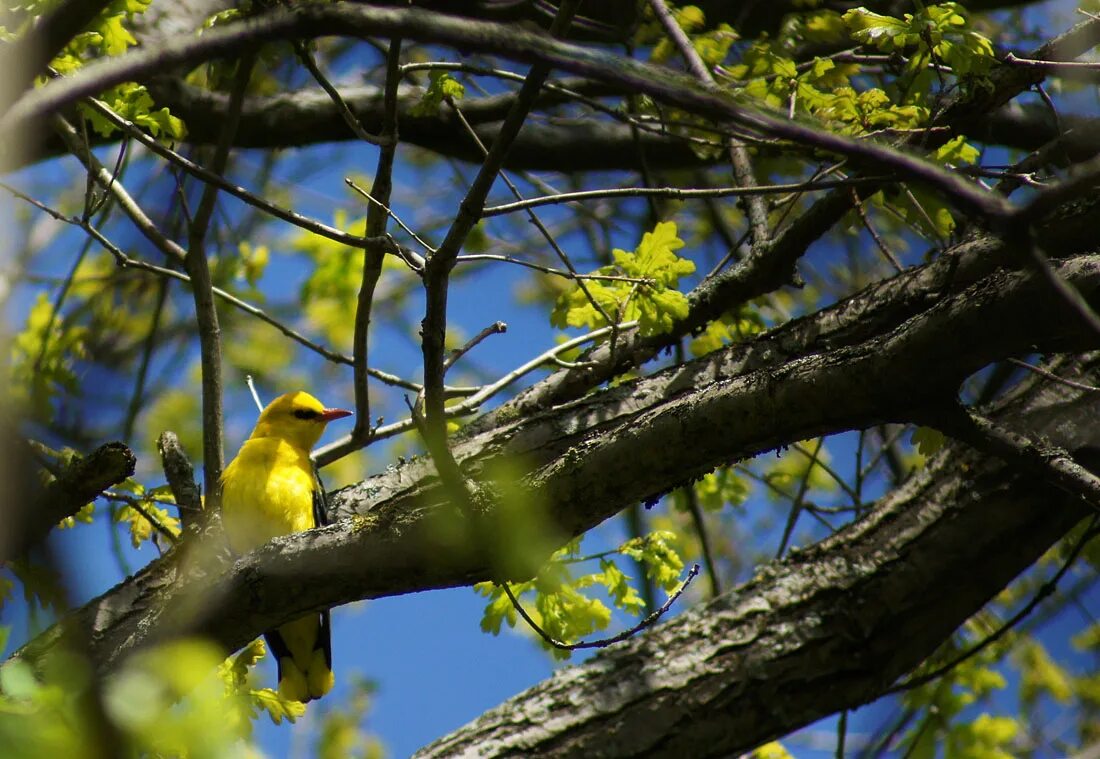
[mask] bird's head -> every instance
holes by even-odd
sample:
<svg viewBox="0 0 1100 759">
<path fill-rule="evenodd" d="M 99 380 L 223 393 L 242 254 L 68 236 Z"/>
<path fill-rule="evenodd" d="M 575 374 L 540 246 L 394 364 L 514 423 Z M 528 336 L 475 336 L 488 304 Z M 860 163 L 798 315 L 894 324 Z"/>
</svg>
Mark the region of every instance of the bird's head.
<svg viewBox="0 0 1100 759">
<path fill-rule="evenodd" d="M 313 396 L 303 391 L 296 391 L 282 395 L 271 402 L 261 413 L 251 437 L 277 437 L 307 451 L 313 447 L 321 436 L 328 422 L 351 415 L 351 411 L 335 408 L 327 408 Z"/>
</svg>

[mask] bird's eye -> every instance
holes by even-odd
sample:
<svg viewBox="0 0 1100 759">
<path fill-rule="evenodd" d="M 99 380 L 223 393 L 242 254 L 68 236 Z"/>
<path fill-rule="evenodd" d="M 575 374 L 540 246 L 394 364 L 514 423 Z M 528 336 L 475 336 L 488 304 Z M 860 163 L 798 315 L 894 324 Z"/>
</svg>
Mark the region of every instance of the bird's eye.
<svg viewBox="0 0 1100 759">
<path fill-rule="evenodd" d="M 306 420 L 317 419 L 320 415 L 320 413 L 316 411 L 308 409 L 298 409 L 293 412 L 293 416 L 299 419 Z"/>
</svg>

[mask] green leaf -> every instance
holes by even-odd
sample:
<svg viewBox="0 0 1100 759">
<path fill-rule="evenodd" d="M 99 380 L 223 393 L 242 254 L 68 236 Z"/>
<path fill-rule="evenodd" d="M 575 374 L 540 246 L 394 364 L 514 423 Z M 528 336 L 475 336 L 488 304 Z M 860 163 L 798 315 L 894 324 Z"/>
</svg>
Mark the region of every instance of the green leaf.
<svg viewBox="0 0 1100 759">
<path fill-rule="evenodd" d="M 671 591 L 679 585 L 684 563 L 675 547 L 677 537 L 673 532 L 665 530 L 656 530 L 647 535 L 629 540 L 620 546 L 619 552 L 632 558 L 644 565 L 647 577 L 667 591 Z"/>
<path fill-rule="evenodd" d="M 53 304 L 45 292 L 40 292 L 29 312 L 25 328 L 15 336 L 11 343 L 10 384 L 9 389 L 11 402 L 24 409 L 37 420 L 47 422 L 52 419 L 55 399 L 59 396 L 77 394 L 80 387 L 73 369 L 74 361 L 86 355 L 85 341 L 89 331 L 84 327 L 70 324 L 60 315 L 55 315 Z"/>
<path fill-rule="evenodd" d="M 62 519 L 57 526 L 61 529 L 72 529 L 78 522 L 86 524 L 92 523 L 94 518 L 95 505 L 94 501 L 86 504 L 72 516 Z"/>
<path fill-rule="evenodd" d="M 725 466 L 705 475 L 691 486 L 700 505 L 706 510 L 712 512 L 719 512 L 727 505 L 738 506 L 748 498 L 750 491 L 749 482 L 732 467 Z M 674 496 L 674 505 L 681 511 L 687 510 L 687 505 L 681 491 L 677 491 Z"/>
<path fill-rule="evenodd" d="M 910 443 L 916 447 L 918 451 L 922 456 L 929 457 L 938 452 L 943 446 L 945 442 L 945 437 L 943 433 L 933 428 L 921 426 L 915 429 L 910 438 Z"/>
<path fill-rule="evenodd" d="M 963 135 L 953 138 L 938 148 L 933 155 L 933 159 L 940 163 L 952 166 L 971 165 L 977 162 L 980 155 L 979 151 L 968 143 Z"/>
<path fill-rule="evenodd" d="M 465 89 L 463 85 L 446 72 L 437 70 L 430 73 L 430 83 L 420 100 L 411 110 L 411 115 L 424 117 L 438 115 L 442 103 L 448 99 L 458 101 L 464 97 Z"/>
<path fill-rule="evenodd" d="M 225 684 L 227 692 L 239 692 L 246 686 L 250 670 L 266 655 L 266 647 L 263 638 L 256 638 L 234 656 L 227 659 L 219 666 L 219 675 Z"/>
<path fill-rule="evenodd" d="M 1056 701 L 1064 704 L 1069 701 L 1073 693 L 1071 681 L 1066 671 L 1055 663 L 1041 644 L 1034 640 L 1029 640 L 1022 645 L 1015 655 L 1020 667 L 1020 698 L 1026 704 L 1034 703 L 1041 694 L 1047 694 Z"/>
<path fill-rule="evenodd" d="M 631 614 L 640 615 L 645 609 L 645 602 L 634 587 L 629 583 L 630 577 L 623 573 L 613 561 L 605 558 L 600 560 L 600 566 L 602 570 L 601 580 L 616 606 Z"/>
<path fill-rule="evenodd" d="M 695 264 L 674 254 L 685 243 L 678 237 L 675 222 L 661 222 L 650 232 L 645 233 L 636 250 L 630 252 L 617 249 L 613 251 L 614 265 L 601 267 L 594 274 L 627 277 L 642 281 L 587 281 L 584 290 L 577 286 L 559 296 L 551 315 L 551 324 L 559 328 L 572 327 L 598 328 L 608 324 L 596 305 L 613 318 L 624 321 L 640 321 L 640 333 L 647 336 L 669 332 L 676 322 L 686 317 L 688 309 L 687 297 L 677 289 L 680 277 L 695 272 Z"/>
<path fill-rule="evenodd" d="M 915 30 L 911 25 L 897 18 L 872 12 L 863 6 L 846 11 L 841 17 L 853 39 L 861 43 L 889 52 L 917 44 L 919 40 L 919 30 Z"/>
<path fill-rule="evenodd" d="M 280 725 L 284 721 L 294 723 L 305 714 L 306 707 L 303 703 L 281 697 L 276 690 L 268 688 L 250 690 L 250 696 L 252 703 L 269 716 L 274 725 Z"/>
</svg>

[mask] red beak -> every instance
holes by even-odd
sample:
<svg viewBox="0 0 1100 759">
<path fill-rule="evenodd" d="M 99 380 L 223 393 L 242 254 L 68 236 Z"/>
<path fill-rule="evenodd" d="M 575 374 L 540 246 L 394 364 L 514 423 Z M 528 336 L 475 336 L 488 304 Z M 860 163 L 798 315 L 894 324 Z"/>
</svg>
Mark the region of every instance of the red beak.
<svg viewBox="0 0 1100 759">
<path fill-rule="evenodd" d="M 353 415 L 352 411 L 336 408 L 326 408 L 321 413 L 320 418 L 323 422 L 328 423 L 334 420 Z"/>
</svg>

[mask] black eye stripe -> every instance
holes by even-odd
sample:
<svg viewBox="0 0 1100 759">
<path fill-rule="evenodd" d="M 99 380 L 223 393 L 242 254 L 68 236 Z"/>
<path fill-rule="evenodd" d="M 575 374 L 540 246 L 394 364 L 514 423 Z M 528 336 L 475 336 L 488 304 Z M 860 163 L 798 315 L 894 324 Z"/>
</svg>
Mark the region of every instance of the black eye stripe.
<svg viewBox="0 0 1100 759">
<path fill-rule="evenodd" d="M 320 413 L 316 411 L 307 409 L 298 409 L 293 412 L 293 414 L 296 418 L 306 420 L 315 419 L 319 417 Z"/>
</svg>

